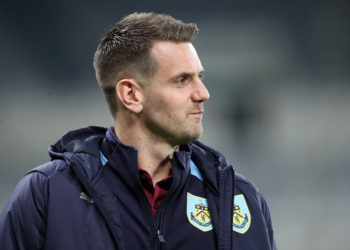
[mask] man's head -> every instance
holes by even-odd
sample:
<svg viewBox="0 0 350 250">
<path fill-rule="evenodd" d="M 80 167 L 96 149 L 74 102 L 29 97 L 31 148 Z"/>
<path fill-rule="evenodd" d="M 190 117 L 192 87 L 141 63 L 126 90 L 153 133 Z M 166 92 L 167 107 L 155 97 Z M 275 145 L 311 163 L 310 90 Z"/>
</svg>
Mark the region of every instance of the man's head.
<svg viewBox="0 0 350 250">
<path fill-rule="evenodd" d="M 169 16 L 152 13 L 134 13 L 127 16 L 115 24 L 112 28 L 101 41 L 94 56 L 94 66 L 98 82 L 103 92 L 109 107 L 111 114 L 115 118 L 118 110 L 116 88 L 116 84 L 121 80 L 125 78 L 132 78 L 138 81 L 139 84 L 149 82 L 159 67 L 157 61 L 151 54 L 151 50 L 154 42 L 158 41 L 189 42 L 193 41 L 198 30 L 195 24 L 189 23 L 184 23 Z"/>
<path fill-rule="evenodd" d="M 201 122 L 204 109 L 203 103 L 209 99 L 209 94 L 202 81 L 204 70 L 196 51 L 193 45 L 188 42 L 177 43 L 169 41 L 160 41 L 154 43 L 152 50 L 152 54 L 159 64 L 158 70 L 152 78 L 152 83 L 140 91 L 137 91 L 140 101 L 130 102 L 131 98 L 125 95 L 125 99 L 129 100 L 129 103 L 123 102 L 135 111 L 142 110 L 138 114 L 139 123 L 143 130 L 153 138 L 153 141 L 161 141 L 169 145 L 174 146 L 187 143 L 199 138 L 204 130 Z"/>
</svg>

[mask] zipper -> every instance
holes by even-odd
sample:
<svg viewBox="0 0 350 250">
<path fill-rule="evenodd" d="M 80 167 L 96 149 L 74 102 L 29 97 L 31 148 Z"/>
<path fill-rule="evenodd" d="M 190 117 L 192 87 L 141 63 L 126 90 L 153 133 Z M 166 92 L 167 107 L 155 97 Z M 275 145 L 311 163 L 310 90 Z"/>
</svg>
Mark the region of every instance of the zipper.
<svg viewBox="0 0 350 250">
<path fill-rule="evenodd" d="M 157 237 L 160 243 L 165 243 L 165 239 L 163 235 L 161 233 L 159 228 L 157 231 Z"/>
<path fill-rule="evenodd" d="M 155 238 L 157 238 L 156 239 L 152 245 L 153 245 L 154 249 L 162 249 L 162 245 L 166 242 L 164 237 L 161 233 L 160 227 L 162 214 L 163 214 L 163 210 L 161 210 L 164 206 L 163 202 L 166 200 L 164 198 L 161 205 L 158 209 L 156 216 L 153 215 L 152 208 L 150 205 L 149 201 L 143 189 L 143 187 L 140 179 L 136 177 L 138 185 L 142 191 L 138 192 L 138 193 L 143 201 L 143 202 L 148 209 L 146 210 L 150 210 L 146 213 L 150 215 L 149 218 L 152 225 L 153 231 L 152 229 L 153 233 L 157 227 Z"/>
<path fill-rule="evenodd" d="M 167 205 L 168 205 L 167 202 L 168 199 L 163 199 L 162 203 L 158 209 L 156 216 L 154 217 L 155 221 L 155 223 L 154 225 L 157 230 L 156 233 L 156 249 L 164 249 L 164 244 L 166 241 L 164 236 L 161 232 L 161 224 Z"/>
<path fill-rule="evenodd" d="M 185 173 L 182 169 L 178 176 L 181 178 L 176 179 L 175 173 L 173 173 L 173 182 L 168 192 L 161 203 L 159 208 L 157 209 L 157 213 L 154 219 L 155 219 L 155 228 L 157 229 L 156 233 L 157 243 L 156 243 L 158 247 L 157 249 L 165 249 L 165 246 L 166 240 L 161 230 L 162 224 L 162 219 L 163 221 L 168 206 L 171 199 L 178 189 L 178 188 L 184 180 L 185 178 Z M 176 171 L 175 169 L 174 172 Z"/>
</svg>

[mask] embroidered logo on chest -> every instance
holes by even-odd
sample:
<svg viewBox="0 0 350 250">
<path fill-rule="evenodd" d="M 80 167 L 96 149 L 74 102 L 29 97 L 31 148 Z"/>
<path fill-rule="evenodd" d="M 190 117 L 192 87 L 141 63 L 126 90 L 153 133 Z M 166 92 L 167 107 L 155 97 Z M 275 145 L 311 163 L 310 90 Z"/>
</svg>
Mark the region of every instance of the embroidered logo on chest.
<svg viewBox="0 0 350 250">
<path fill-rule="evenodd" d="M 194 226 L 202 231 L 206 232 L 212 230 L 213 228 L 211 221 L 211 218 L 208 206 L 207 200 L 204 198 L 187 193 L 187 217 L 190 223 Z"/>
<path fill-rule="evenodd" d="M 188 192 L 187 195 L 187 217 L 190 223 L 195 227 L 199 229 L 204 232 L 209 231 L 213 229 L 210 212 L 208 207 L 208 203 L 206 199 L 202 197 L 196 196 Z M 247 232 L 251 224 L 251 215 L 247 204 L 244 195 L 240 194 L 234 196 L 233 216 L 233 231 L 243 234 Z"/>
<path fill-rule="evenodd" d="M 251 222 L 251 215 L 244 196 L 245 195 L 241 194 L 239 195 L 235 195 L 234 198 L 233 219 L 233 230 L 238 233 L 244 234 L 249 229 Z"/>
</svg>

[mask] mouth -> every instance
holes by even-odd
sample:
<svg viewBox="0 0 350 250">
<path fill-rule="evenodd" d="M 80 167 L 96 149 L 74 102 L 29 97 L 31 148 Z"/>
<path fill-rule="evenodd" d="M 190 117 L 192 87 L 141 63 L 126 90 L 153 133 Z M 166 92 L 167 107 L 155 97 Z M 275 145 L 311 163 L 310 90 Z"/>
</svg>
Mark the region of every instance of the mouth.
<svg viewBox="0 0 350 250">
<path fill-rule="evenodd" d="M 199 111 L 191 112 L 190 115 L 194 116 L 201 117 L 204 111 L 205 110 L 197 110 Z"/>
</svg>

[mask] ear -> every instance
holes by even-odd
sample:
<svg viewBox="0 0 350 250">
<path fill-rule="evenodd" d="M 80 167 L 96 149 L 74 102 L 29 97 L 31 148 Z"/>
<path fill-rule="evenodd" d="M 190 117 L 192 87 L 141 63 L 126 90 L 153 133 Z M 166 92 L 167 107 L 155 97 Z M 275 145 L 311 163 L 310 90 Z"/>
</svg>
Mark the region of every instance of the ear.
<svg viewBox="0 0 350 250">
<path fill-rule="evenodd" d="M 122 79 L 117 83 L 116 88 L 116 92 L 118 97 L 120 101 L 126 109 L 127 109 L 134 113 L 139 113 L 141 112 L 143 108 L 142 101 L 143 96 L 142 94 L 142 90 L 139 84 L 133 79 Z"/>
</svg>

